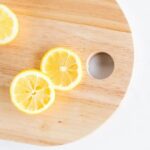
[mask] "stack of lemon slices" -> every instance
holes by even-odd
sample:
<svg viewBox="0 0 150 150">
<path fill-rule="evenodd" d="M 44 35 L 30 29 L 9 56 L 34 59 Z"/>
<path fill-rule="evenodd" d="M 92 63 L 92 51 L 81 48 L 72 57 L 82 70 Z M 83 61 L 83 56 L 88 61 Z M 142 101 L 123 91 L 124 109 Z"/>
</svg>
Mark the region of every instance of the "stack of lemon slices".
<svg viewBox="0 0 150 150">
<path fill-rule="evenodd" d="M 12 101 L 17 108 L 22 111 L 29 114 L 36 114 L 42 112 L 48 108 L 52 105 L 55 99 L 55 90 L 67 91 L 72 89 L 78 85 L 82 77 L 81 61 L 80 60 L 78 56 L 72 51 L 68 49 L 64 48 L 54 48 L 56 49 L 49 50 L 44 56 L 41 63 L 41 71 L 34 70 L 30 70 L 22 72 L 18 75 L 16 76 L 12 82 L 10 89 L 11 97 Z"/>
<path fill-rule="evenodd" d="M 10 93 L 13 104 L 20 110 L 26 113 L 31 114 L 37 114 L 44 111 L 52 105 L 55 99 L 55 90 L 67 91 L 72 89 L 79 84 L 80 81 L 82 76 L 81 62 L 79 58 L 74 52 L 69 49 L 63 48 L 54 48 L 56 49 L 49 50 L 44 56 L 41 63 L 41 71 L 34 70 L 30 70 L 24 71 L 20 73 L 16 76 L 12 82 L 10 89 Z M 8 43 L 15 39 L 17 35 L 19 28 L 19 26 L 17 18 L 13 11 L 8 8 L 7 6 L 0 4 L 0 45 L 3 45 Z"/>
</svg>

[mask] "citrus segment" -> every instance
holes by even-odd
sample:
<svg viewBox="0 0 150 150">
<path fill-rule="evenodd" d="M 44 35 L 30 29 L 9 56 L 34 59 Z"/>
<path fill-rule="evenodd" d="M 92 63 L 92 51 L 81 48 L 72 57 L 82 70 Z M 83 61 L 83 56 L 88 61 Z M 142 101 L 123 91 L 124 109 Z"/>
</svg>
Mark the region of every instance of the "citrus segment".
<svg viewBox="0 0 150 150">
<path fill-rule="evenodd" d="M 54 86 L 56 89 L 64 91 L 69 90 L 73 88 L 78 85 L 82 77 L 82 70 L 80 58 L 72 51 L 68 49 L 64 48 L 56 48 L 51 50 L 46 53 L 42 60 L 41 66 L 41 70 L 50 78 L 54 85 Z"/>
<path fill-rule="evenodd" d="M 53 103 L 55 98 L 55 94 L 53 86 L 49 78 L 40 72 L 38 71 L 33 70 L 31 71 L 25 71 L 16 76 L 14 80 L 12 82 L 10 90 L 11 96 L 12 101 L 17 108 L 22 111 L 31 114 L 36 114 L 41 112 L 47 109 Z"/>
</svg>

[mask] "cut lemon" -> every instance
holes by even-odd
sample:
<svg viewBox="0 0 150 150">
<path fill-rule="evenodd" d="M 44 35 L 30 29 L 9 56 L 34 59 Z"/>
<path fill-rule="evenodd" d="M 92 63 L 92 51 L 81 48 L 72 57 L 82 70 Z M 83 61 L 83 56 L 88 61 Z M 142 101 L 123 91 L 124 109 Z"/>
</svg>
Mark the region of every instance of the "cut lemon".
<svg viewBox="0 0 150 150">
<path fill-rule="evenodd" d="M 0 4 L 0 45 L 6 44 L 12 41 L 16 36 L 18 32 L 19 24 L 18 26 L 18 21 L 16 16 L 7 6 Z"/>
<path fill-rule="evenodd" d="M 28 70 L 30 71 L 25 71 L 16 76 L 12 82 L 10 89 L 11 98 L 14 105 L 20 110 L 26 113 L 31 114 L 36 114 L 40 113 L 44 111 L 52 105 L 54 101 L 55 97 L 54 87 L 53 86 L 50 80 L 47 76 L 40 72 L 35 70 Z"/>
<path fill-rule="evenodd" d="M 72 51 L 68 49 L 64 48 L 56 48 L 51 50 L 46 53 L 42 60 L 41 67 L 42 72 L 44 72 L 51 80 L 54 85 L 55 89 L 65 91 L 69 90 L 73 88 L 78 85 L 82 77 L 82 70 L 80 58 Z"/>
</svg>

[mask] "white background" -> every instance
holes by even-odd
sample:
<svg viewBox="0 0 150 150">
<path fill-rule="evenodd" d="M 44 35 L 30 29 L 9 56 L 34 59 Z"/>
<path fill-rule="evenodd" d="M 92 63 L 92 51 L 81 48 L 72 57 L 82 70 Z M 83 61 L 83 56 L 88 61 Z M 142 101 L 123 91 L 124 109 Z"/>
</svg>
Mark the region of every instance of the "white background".
<svg viewBox="0 0 150 150">
<path fill-rule="evenodd" d="M 150 85 L 149 87 L 150 79 L 150 0 L 118 0 L 118 1 L 126 16 L 128 20 L 133 34 L 135 53 L 135 58 L 134 69 L 132 78 L 131 83 L 129 87 L 128 92 L 125 97 L 119 108 L 107 122 L 95 132 L 83 139 L 74 143 L 68 145 L 57 147 L 38 147 L 30 145 L 19 144 L 14 142 L 0 141 L 0 149 L 3 150 L 85 150 L 131 150 L 150 150 Z"/>
</svg>

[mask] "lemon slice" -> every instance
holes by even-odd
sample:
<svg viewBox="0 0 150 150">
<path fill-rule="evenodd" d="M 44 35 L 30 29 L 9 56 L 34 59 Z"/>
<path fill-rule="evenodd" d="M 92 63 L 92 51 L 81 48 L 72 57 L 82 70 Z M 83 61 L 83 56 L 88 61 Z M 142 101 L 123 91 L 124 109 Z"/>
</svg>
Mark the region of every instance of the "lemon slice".
<svg viewBox="0 0 150 150">
<path fill-rule="evenodd" d="M 54 85 L 55 89 L 65 91 L 69 90 L 73 88 L 78 85 L 82 77 L 82 70 L 80 58 L 72 51 L 68 49 L 64 48 L 56 48 L 51 50 L 46 53 L 42 60 L 41 67 L 42 72 L 44 72 L 51 80 Z"/>
<path fill-rule="evenodd" d="M 51 106 L 54 101 L 55 97 L 54 87 L 53 86 L 50 80 L 47 76 L 42 73 L 38 71 L 32 70 L 28 70 L 30 71 L 25 71 L 16 76 L 12 82 L 10 89 L 11 98 L 14 105 L 20 110 L 26 113 L 31 114 L 37 114 L 42 112 Z"/>
<path fill-rule="evenodd" d="M 18 21 L 16 16 L 7 6 L 0 4 L 0 45 L 6 44 L 10 42 L 14 39 L 15 39 L 16 36 L 18 32 L 19 24 L 18 26 Z"/>
</svg>

